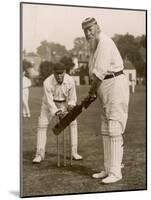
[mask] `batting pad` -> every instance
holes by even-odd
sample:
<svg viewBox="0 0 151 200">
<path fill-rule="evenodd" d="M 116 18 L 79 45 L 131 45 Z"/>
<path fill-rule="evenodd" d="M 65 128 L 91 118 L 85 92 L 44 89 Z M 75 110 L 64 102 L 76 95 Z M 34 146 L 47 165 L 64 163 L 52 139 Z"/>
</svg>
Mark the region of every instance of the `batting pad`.
<svg viewBox="0 0 151 200">
<path fill-rule="evenodd" d="M 71 141 L 72 148 L 76 149 L 77 152 L 78 139 L 78 135 L 77 122 L 75 119 L 70 125 L 69 127 L 70 127 Z"/>
<path fill-rule="evenodd" d="M 43 158 L 45 154 L 45 149 L 47 138 L 47 129 L 45 128 L 38 128 L 37 135 L 37 153 L 39 153 Z M 41 155 L 41 149 L 43 151 L 43 155 Z"/>
<path fill-rule="evenodd" d="M 118 121 L 112 120 L 108 120 L 108 126 L 109 136 L 119 136 L 122 134 L 120 133 L 124 133 L 123 132 L 122 124 Z"/>
<path fill-rule="evenodd" d="M 104 164 L 105 172 L 108 174 L 109 173 L 110 159 L 111 154 L 110 153 L 111 149 L 110 151 L 110 137 L 108 136 L 103 136 L 103 142 L 104 156 Z"/>
<path fill-rule="evenodd" d="M 102 135 L 113 136 L 118 136 L 122 134 L 123 132 L 123 130 L 120 122 L 119 121 L 109 120 L 105 120 L 101 122 L 101 133 Z"/>
<path fill-rule="evenodd" d="M 117 136 L 115 137 L 110 137 L 110 149 L 111 147 L 110 152 L 110 173 L 112 173 L 118 177 L 121 177 L 122 176 L 121 171 L 122 164 L 123 154 L 123 137 L 121 136 Z"/>
</svg>

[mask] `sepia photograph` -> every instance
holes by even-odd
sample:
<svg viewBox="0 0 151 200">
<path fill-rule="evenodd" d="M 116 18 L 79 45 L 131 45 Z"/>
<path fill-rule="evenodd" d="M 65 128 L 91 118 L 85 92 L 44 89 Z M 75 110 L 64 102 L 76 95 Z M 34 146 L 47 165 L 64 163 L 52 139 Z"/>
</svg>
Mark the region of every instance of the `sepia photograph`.
<svg viewBox="0 0 151 200">
<path fill-rule="evenodd" d="M 61 195 L 102 193 L 147 190 L 147 67 L 147 10 L 140 9 L 103 7 L 37 3 L 21 2 L 20 7 L 20 122 L 21 129 L 20 136 L 20 197 L 36 197 Z"/>
</svg>

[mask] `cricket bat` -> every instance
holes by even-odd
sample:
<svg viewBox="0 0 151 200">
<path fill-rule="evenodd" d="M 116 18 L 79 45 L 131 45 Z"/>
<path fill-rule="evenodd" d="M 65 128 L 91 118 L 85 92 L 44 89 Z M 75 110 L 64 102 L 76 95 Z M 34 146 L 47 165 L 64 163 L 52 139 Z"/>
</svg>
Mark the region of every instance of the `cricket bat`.
<svg viewBox="0 0 151 200">
<path fill-rule="evenodd" d="M 82 110 L 83 108 L 87 109 L 92 102 L 95 101 L 96 97 L 97 96 L 87 96 L 87 97 L 83 99 L 85 100 L 82 100 L 80 104 L 75 106 L 72 110 L 63 117 L 52 129 L 52 131 L 53 131 L 55 135 L 59 135 L 66 127 L 80 115 L 81 112 L 82 114 Z"/>
</svg>

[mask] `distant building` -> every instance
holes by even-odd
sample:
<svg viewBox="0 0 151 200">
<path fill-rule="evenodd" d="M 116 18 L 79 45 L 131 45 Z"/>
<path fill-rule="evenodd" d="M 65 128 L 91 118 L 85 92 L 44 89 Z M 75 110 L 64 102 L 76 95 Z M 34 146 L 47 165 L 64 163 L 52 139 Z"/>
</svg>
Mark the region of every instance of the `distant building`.
<svg viewBox="0 0 151 200">
<path fill-rule="evenodd" d="M 134 66 L 131 61 L 126 58 L 124 61 L 124 68 L 125 66 L 124 70 L 125 74 L 126 74 L 129 81 L 129 85 L 131 89 L 132 92 L 135 92 L 135 87 L 137 82 L 136 75 L 136 70 Z"/>
</svg>

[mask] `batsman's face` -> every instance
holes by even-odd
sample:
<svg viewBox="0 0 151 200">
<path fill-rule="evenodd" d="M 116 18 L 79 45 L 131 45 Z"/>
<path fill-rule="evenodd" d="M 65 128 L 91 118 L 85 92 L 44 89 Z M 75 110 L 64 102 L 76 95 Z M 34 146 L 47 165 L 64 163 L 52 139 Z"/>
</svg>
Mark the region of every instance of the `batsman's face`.
<svg viewBox="0 0 151 200">
<path fill-rule="evenodd" d="M 90 52 L 94 53 L 97 47 L 99 35 L 100 31 L 97 25 L 93 25 L 93 26 L 88 27 L 85 29 L 84 30 L 85 36 L 87 41 L 88 41 L 90 49 Z"/>
<path fill-rule="evenodd" d="M 62 84 L 64 79 L 65 71 L 61 72 L 63 71 L 55 71 L 54 74 L 56 81 L 60 84 Z"/>
<path fill-rule="evenodd" d="M 98 30 L 97 32 L 97 26 L 95 25 L 88 27 L 85 29 L 84 28 L 84 33 L 87 41 L 90 42 L 88 41 L 93 40 L 97 38 L 97 34 Z"/>
</svg>

